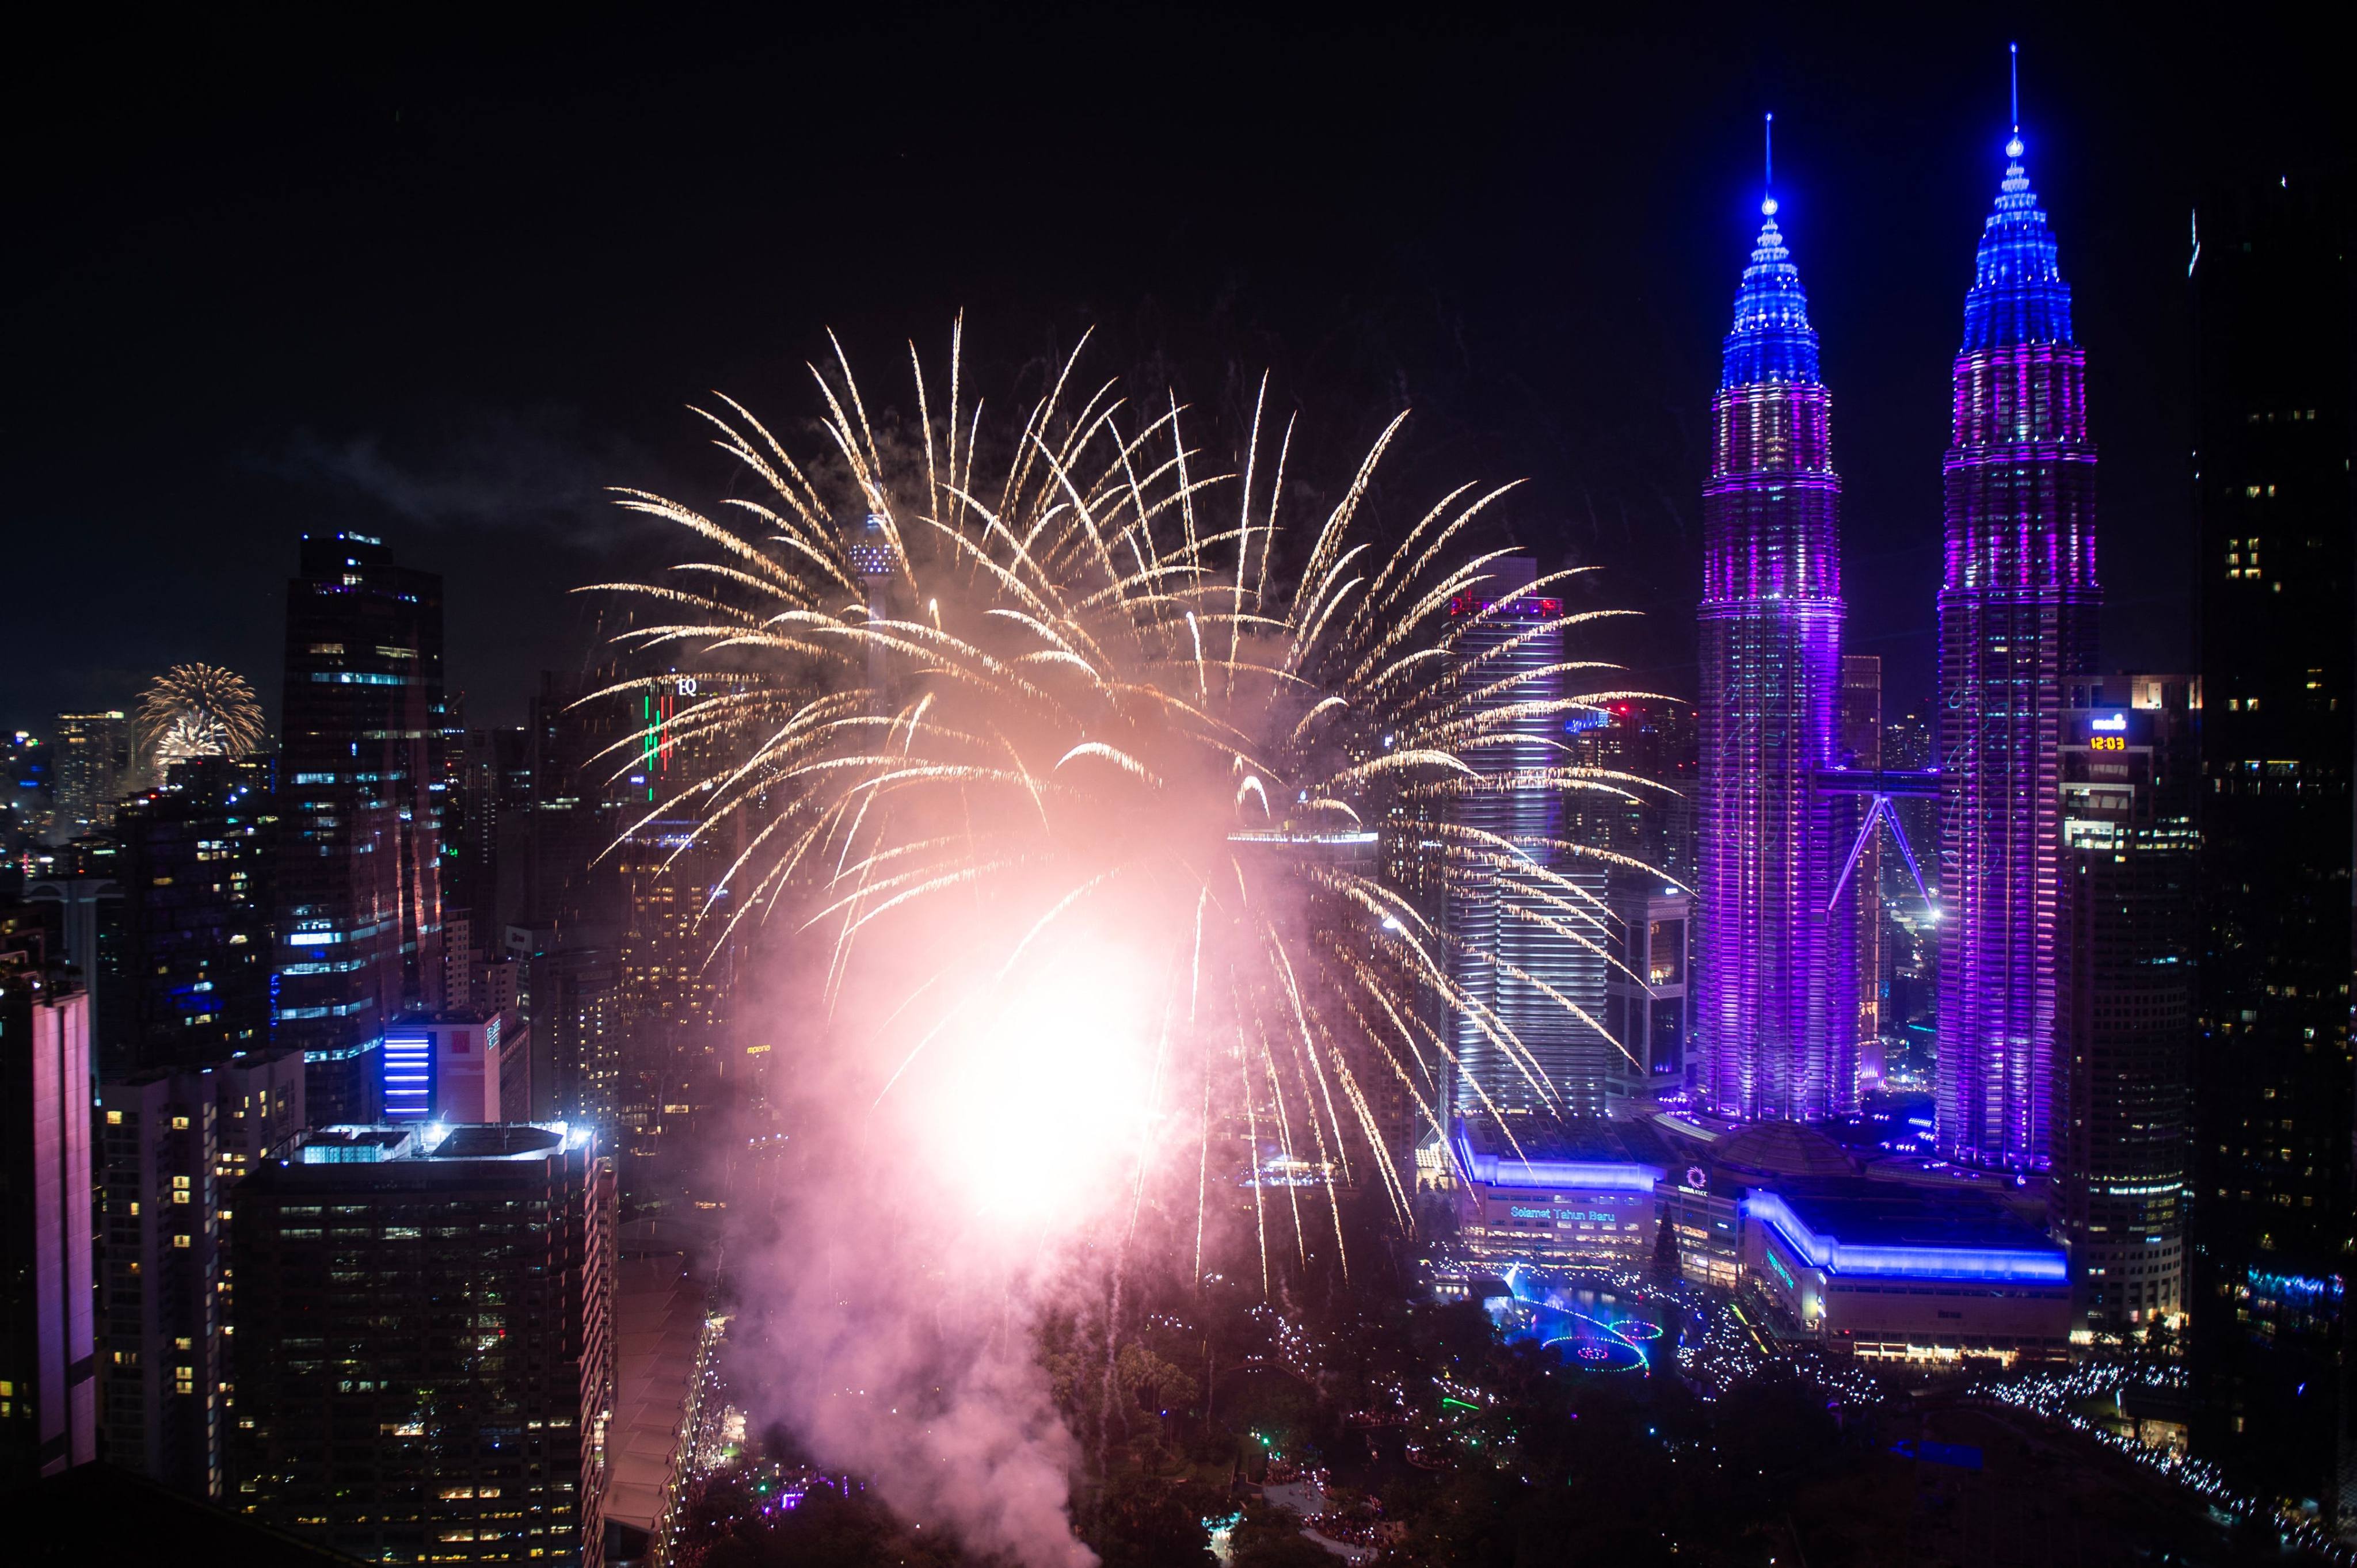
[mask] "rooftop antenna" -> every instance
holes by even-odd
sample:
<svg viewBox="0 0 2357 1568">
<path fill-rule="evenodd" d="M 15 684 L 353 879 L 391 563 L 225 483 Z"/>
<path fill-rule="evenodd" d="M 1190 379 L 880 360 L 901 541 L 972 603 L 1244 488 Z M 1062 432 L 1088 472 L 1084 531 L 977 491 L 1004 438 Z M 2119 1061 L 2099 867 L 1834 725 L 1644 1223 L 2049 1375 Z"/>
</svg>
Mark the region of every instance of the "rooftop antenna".
<svg viewBox="0 0 2357 1568">
<path fill-rule="evenodd" d="M 2009 43 L 2009 64 L 2012 134 L 2006 149 L 2008 157 L 2018 159 L 2023 155 L 2024 145 L 2019 132 L 2018 83 L 2018 41 Z"/>
<path fill-rule="evenodd" d="M 1772 216 L 1778 209 L 1778 204 L 1772 194 L 1772 134 L 1773 113 L 1769 111 L 1765 116 L 1763 134 L 1765 176 L 1763 199 L 1761 206 L 1762 215 Z"/>
</svg>

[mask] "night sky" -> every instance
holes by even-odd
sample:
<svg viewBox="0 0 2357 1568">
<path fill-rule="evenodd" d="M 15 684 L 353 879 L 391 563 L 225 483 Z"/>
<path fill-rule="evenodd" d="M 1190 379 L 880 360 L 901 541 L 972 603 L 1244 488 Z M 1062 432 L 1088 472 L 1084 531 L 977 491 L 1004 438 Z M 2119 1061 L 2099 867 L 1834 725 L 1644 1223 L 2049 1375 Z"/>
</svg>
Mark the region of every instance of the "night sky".
<svg viewBox="0 0 2357 1568">
<path fill-rule="evenodd" d="M 2212 33 L 2032 18 L 2012 27 L 1942 6 L 1939 24 L 1807 25 L 1730 11 L 1671 30 L 1344 13 L 1329 27 L 1197 9 L 780 13 L 755 26 L 655 8 L 428 28 L 414 17 L 113 21 L 19 54 L 9 93 L 5 273 L 6 610 L 0 614 L 0 724 L 46 730 L 57 710 L 124 703 L 164 663 L 205 658 L 249 675 L 275 721 L 283 596 L 301 530 L 355 526 L 447 579 L 450 678 L 473 724 L 518 722 L 537 669 L 579 669 L 591 653 L 590 603 L 565 590 L 641 564 L 651 536 L 600 496 L 619 482 L 708 500 L 730 478 L 682 405 L 719 387 L 788 429 L 817 412 L 802 364 L 836 328 L 877 402 L 907 403 L 906 339 L 937 355 L 963 307 L 970 371 L 1006 413 L 1091 324 L 1092 369 L 1239 419 L 1263 368 L 1310 435 L 1295 458 L 1304 505 L 1342 485 L 1364 444 L 1403 403 L 1415 412 L 1376 504 L 1405 521 L 1458 481 L 1528 477 L 1504 523 L 1544 556 L 1603 564 L 1603 596 L 1649 613 L 1620 646 L 1649 681 L 1690 696 L 1708 403 L 1735 285 L 1758 222 L 1760 112 L 1777 112 L 1780 218 L 1809 292 L 1835 406 L 1853 650 L 1883 653 L 1894 709 L 1929 692 L 1948 379 L 1976 238 L 2003 167 L 2006 39 L 2021 38 L 2027 160 L 2074 287 L 2098 443 L 2106 668 L 2174 667 L 2187 660 L 2190 526 L 2185 267 L 2190 209 L 2216 178 L 2314 172 L 2350 145 L 2337 49 L 2249 6 L 2213 14 Z"/>
</svg>

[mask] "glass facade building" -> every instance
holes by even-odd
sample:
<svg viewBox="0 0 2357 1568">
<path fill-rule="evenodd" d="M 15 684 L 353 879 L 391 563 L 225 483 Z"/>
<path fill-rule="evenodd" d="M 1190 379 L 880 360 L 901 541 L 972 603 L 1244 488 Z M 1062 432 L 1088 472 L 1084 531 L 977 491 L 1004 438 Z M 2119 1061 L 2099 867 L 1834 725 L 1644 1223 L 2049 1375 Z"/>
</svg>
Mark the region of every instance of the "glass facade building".
<svg viewBox="0 0 2357 1568">
<path fill-rule="evenodd" d="M 304 537 L 299 575 L 289 583 L 283 706 L 276 937 L 271 1024 L 273 1043 L 304 1049 L 311 1069 L 307 1095 L 320 1120 L 367 1120 L 378 1114 L 379 1050 L 386 1025 L 410 1008 L 437 1011 L 443 1003 L 439 899 L 445 731 L 441 584 L 438 575 L 400 568 L 382 542 L 355 533 Z"/>
<path fill-rule="evenodd" d="M 1449 886 L 1447 904 L 1454 982 L 1474 1006 L 1455 1008 L 1455 1105 L 1461 1114 L 1547 1111 L 1577 1116 L 1602 1115 L 1616 1090 L 1625 1086 L 1620 1048 L 1606 1032 L 1608 958 L 1618 941 L 1607 908 L 1607 878 L 1602 862 L 1583 862 L 1563 849 L 1565 807 L 1558 789 L 1517 779 L 1562 764 L 1566 715 L 1546 706 L 1562 699 L 1563 636 L 1558 625 L 1534 632 L 1534 624 L 1561 618 L 1562 600 L 1533 592 L 1538 571 L 1532 556 L 1516 554 L 1493 562 L 1480 590 L 1459 596 L 1448 613 L 1484 618 L 1466 630 L 1457 648 L 1467 671 L 1495 704 L 1539 704 L 1512 724 L 1513 744 L 1480 747 L 1467 758 L 1485 785 L 1456 800 L 1451 809 L 1458 823 L 1514 844 L 1518 862 L 1490 866 Z M 1569 881 L 1583 896 L 1573 898 L 1549 880 L 1522 868 L 1521 859 Z"/>
<path fill-rule="evenodd" d="M 2051 1164 L 2063 711 L 2094 670 L 2098 608 L 2094 531 L 2095 448 L 2088 435 L 2083 351 L 2072 335 L 2070 291 L 2057 266 L 2057 247 L 2027 176 L 2018 133 L 2006 145 L 2008 163 L 1980 242 L 1961 348 L 1953 366 L 1953 436 L 1945 461 L 1944 579 L 1939 600 L 1941 939 L 1937 1014 L 1937 1128 L 1942 1153 L 1960 1162 L 2012 1169 L 2045 1169 Z"/>
</svg>

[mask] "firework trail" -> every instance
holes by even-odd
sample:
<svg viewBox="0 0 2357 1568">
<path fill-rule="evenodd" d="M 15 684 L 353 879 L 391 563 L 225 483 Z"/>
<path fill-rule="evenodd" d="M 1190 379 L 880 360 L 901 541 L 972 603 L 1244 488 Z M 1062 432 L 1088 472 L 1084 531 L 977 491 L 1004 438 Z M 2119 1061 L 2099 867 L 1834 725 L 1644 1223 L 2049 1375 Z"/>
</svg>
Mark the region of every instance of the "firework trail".
<svg viewBox="0 0 2357 1568">
<path fill-rule="evenodd" d="M 1395 419 L 1329 512 L 1302 528 L 1282 510 L 1292 436 L 1253 421 L 1231 473 L 1186 443 L 1179 406 L 1135 409 L 1114 383 L 1077 388 L 1072 363 L 987 463 L 980 404 L 964 400 L 954 336 L 944 382 L 929 382 L 914 349 L 916 421 L 879 431 L 838 347 L 834 374 L 818 371 L 825 440 L 801 458 L 733 400 L 704 414 L 750 484 L 709 514 L 637 490 L 620 502 L 686 532 L 695 549 L 663 582 L 599 585 L 635 602 L 634 658 L 672 662 L 701 695 L 617 747 L 671 746 L 680 785 L 640 823 L 694 819 L 690 853 L 719 857 L 712 926 L 784 925 L 811 961 L 812 989 L 848 1046 L 824 1081 L 961 1209 L 920 1266 L 940 1282 L 956 1249 L 1028 1268 L 1074 1238 L 1131 1236 L 1142 1212 L 1170 1215 L 1200 1277 L 1206 1228 L 1245 1188 L 1264 1290 L 1276 1254 L 1306 1255 L 1328 1224 L 1341 1252 L 1335 1187 L 1378 1187 L 1411 1224 L 1413 1180 L 1377 1123 L 1378 1099 L 1404 1091 L 1420 1124 L 1437 1128 L 1460 1016 L 1549 1103 L 1558 1095 L 1510 1024 L 1460 983 L 1442 894 L 1515 877 L 1521 917 L 1617 964 L 1611 922 L 1598 897 L 1555 867 L 1581 856 L 1637 865 L 1572 843 L 1501 836 L 1462 824 L 1453 806 L 1483 789 L 1635 792 L 1647 781 L 1570 762 L 1511 767 L 1555 715 L 1636 693 L 1538 695 L 1610 678 L 1595 660 L 1521 669 L 1514 653 L 1615 611 L 1563 611 L 1558 574 L 1499 604 L 1482 591 L 1500 556 L 1465 548 L 1474 521 L 1509 489 L 1453 490 L 1386 550 L 1366 536 L 1363 504 Z M 810 1359 L 860 1369 L 813 1391 L 804 1409 L 891 1379 L 832 1295 L 792 1329 Z M 1066 1560 L 1042 1532 L 974 1521 L 979 1494 L 1039 1489 L 1036 1477 L 924 1498 L 1026 1561 Z M 1428 885 L 1412 889 L 1382 841 L 1400 822 L 1431 848 Z M 1487 953 L 1481 959 L 1610 1035 L 1540 979 Z M 873 1270 L 881 1242 L 856 1234 L 843 1242 Z"/>
<path fill-rule="evenodd" d="M 136 723 L 141 749 L 159 780 L 172 763 L 199 757 L 246 755 L 261 747 L 264 718 L 251 686 L 241 677 L 223 668 L 201 663 L 177 664 L 151 681 L 139 698 Z"/>
</svg>

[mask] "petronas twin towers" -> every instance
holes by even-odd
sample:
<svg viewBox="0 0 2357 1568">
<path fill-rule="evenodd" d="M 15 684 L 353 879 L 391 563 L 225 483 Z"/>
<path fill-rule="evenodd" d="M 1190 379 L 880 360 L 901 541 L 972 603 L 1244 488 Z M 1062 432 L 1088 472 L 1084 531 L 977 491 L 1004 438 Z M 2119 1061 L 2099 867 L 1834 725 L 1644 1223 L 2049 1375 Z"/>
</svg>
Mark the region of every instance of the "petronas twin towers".
<svg viewBox="0 0 2357 1568">
<path fill-rule="evenodd" d="M 1829 403 L 1802 285 L 1769 201 L 1725 341 L 1706 505 L 1705 582 L 1701 610 L 1700 888 L 1704 937 L 1698 977 L 1704 1101 L 1734 1118 L 1813 1120 L 1857 1109 L 1859 1091 L 1856 899 L 1879 897 L 1852 875 L 1860 829 L 1873 830 L 1889 793 L 1937 795 L 1941 908 L 1937 1137 L 1943 1155 L 1963 1162 L 2023 1170 L 2048 1165 L 2057 982 L 2055 954 L 2061 711 L 2094 666 L 2093 447 L 2087 435 L 2083 369 L 2053 241 L 2025 173 L 2018 129 L 1980 244 L 1953 379 L 1953 435 L 1945 461 L 1945 572 L 1940 596 L 1939 769 L 1912 777 L 1856 772 L 1838 751 L 1835 707 L 1844 607 Z"/>
</svg>

